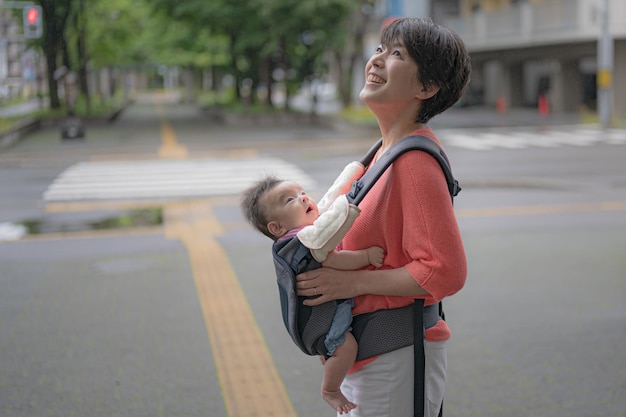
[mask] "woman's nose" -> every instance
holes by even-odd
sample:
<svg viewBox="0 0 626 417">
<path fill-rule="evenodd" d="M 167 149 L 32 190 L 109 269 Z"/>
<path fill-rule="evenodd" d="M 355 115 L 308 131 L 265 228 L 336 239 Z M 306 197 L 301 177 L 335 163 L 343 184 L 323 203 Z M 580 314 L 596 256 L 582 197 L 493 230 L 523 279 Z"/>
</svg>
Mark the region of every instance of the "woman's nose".
<svg viewBox="0 0 626 417">
<path fill-rule="evenodd" d="M 371 65 L 376 67 L 379 68 L 383 68 L 384 66 L 384 58 L 381 56 L 384 54 L 376 54 L 378 55 L 374 55 L 371 59 Z"/>
</svg>

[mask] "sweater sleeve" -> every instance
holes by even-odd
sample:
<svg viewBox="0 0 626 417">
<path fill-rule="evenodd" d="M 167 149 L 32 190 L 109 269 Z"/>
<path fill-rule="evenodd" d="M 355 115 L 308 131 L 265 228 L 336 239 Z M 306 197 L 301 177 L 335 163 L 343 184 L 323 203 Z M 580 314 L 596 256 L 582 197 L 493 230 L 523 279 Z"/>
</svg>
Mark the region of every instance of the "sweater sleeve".
<svg viewBox="0 0 626 417">
<path fill-rule="evenodd" d="M 402 245 L 404 258 L 411 261 L 405 266 L 411 276 L 428 292 L 433 299 L 428 301 L 436 302 L 459 291 L 465 283 L 467 268 L 465 252 L 444 174 L 437 161 L 426 152 L 408 152 L 394 162 L 394 171 L 403 175 L 393 175 L 392 186 L 400 197 L 400 209 L 398 214 L 402 216 Z"/>
</svg>

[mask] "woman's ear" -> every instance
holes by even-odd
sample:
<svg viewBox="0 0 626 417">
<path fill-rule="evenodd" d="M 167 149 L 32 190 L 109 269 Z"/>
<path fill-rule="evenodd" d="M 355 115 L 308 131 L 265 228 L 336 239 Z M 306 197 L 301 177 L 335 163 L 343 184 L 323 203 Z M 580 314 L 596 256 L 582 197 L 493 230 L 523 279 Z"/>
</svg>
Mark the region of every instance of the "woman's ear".
<svg viewBox="0 0 626 417">
<path fill-rule="evenodd" d="M 427 86 L 423 86 L 416 96 L 419 99 L 423 101 L 429 99 L 435 95 L 440 89 L 439 85 L 431 84 Z"/>
<path fill-rule="evenodd" d="M 281 237 L 286 231 L 284 229 L 279 223 L 275 221 L 272 221 L 267 224 L 268 231 L 273 235 L 277 237 Z"/>
</svg>

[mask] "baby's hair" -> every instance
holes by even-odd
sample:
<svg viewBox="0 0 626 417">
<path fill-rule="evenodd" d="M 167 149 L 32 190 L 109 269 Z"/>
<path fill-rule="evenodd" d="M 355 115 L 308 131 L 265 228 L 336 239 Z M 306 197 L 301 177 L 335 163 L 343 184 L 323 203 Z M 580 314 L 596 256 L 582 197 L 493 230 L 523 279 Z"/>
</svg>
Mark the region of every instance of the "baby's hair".
<svg viewBox="0 0 626 417">
<path fill-rule="evenodd" d="M 272 235 L 267 228 L 269 221 L 264 209 L 259 202 L 265 194 L 284 181 L 272 175 L 268 175 L 254 183 L 243 192 L 241 198 L 240 207 L 246 220 L 259 231 L 273 240 L 276 240 L 276 236 Z"/>
</svg>

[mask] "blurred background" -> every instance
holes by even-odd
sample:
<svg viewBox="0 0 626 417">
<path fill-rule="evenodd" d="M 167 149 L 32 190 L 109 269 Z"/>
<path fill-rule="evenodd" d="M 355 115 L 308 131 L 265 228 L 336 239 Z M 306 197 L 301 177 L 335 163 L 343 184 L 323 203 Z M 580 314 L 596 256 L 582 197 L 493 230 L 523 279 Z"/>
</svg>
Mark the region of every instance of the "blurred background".
<svg viewBox="0 0 626 417">
<path fill-rule="evenodd" d="M 281 318 L 269 241 L 247 225 L 238 208 L 240 191 L 266 172 L 301 182 L 312 196 L 321 196 L 347 163 L 359 159 L 380 135 L 374 116 L 356 99 L 364 81 L 364 64 L 377 45 L 382 26 L 401 16 L 427 17 L 458 32 L 466 42 L 474 65 L 471 83 L 461 102 L 429 122 L 444 146 L 463 190 L 455 200 L 455 210 L 466 248 L 469 270 L 465 288 L 444 302 L 453 337 L 450 342 L 444 417 L 626 417 L 626 168 L 626 0 L 0 0 L 0 417 L 154 417 L 321 417 L 335 414 L 319 396 L 322 369 L 317 358 L 304 356 L 289 339 Z"/>
<path fill-rule="evenodd" d="M 613 93 L 626 90 L 626 4 L 621 0 L 215 0 L 67 0 L 0 1 L 0 106 L 39 101 L 37 108 L 50 116 L 69 111 L 86 116 L 120 106 L 145 89 L 176 89 L 182 91 L 184 100 L 211 108 L 292 109 L 323 113 L 347 113 L 360 107 L 357 96 L 363 81 L 363 65 L 377 44 L 381 27 L 392 18 L 404 16 L 432 17 L 434 21 L 457 31 L 464 39 L 472 56 L 473 74 L 469 90 L 458 106 L 486 106 L 503 113 L 519 108 L 535 109 L 543 113 L 573 113 L 608 125 L 622 122 L 626 117 L 626 95 Z"/>
</svg>

